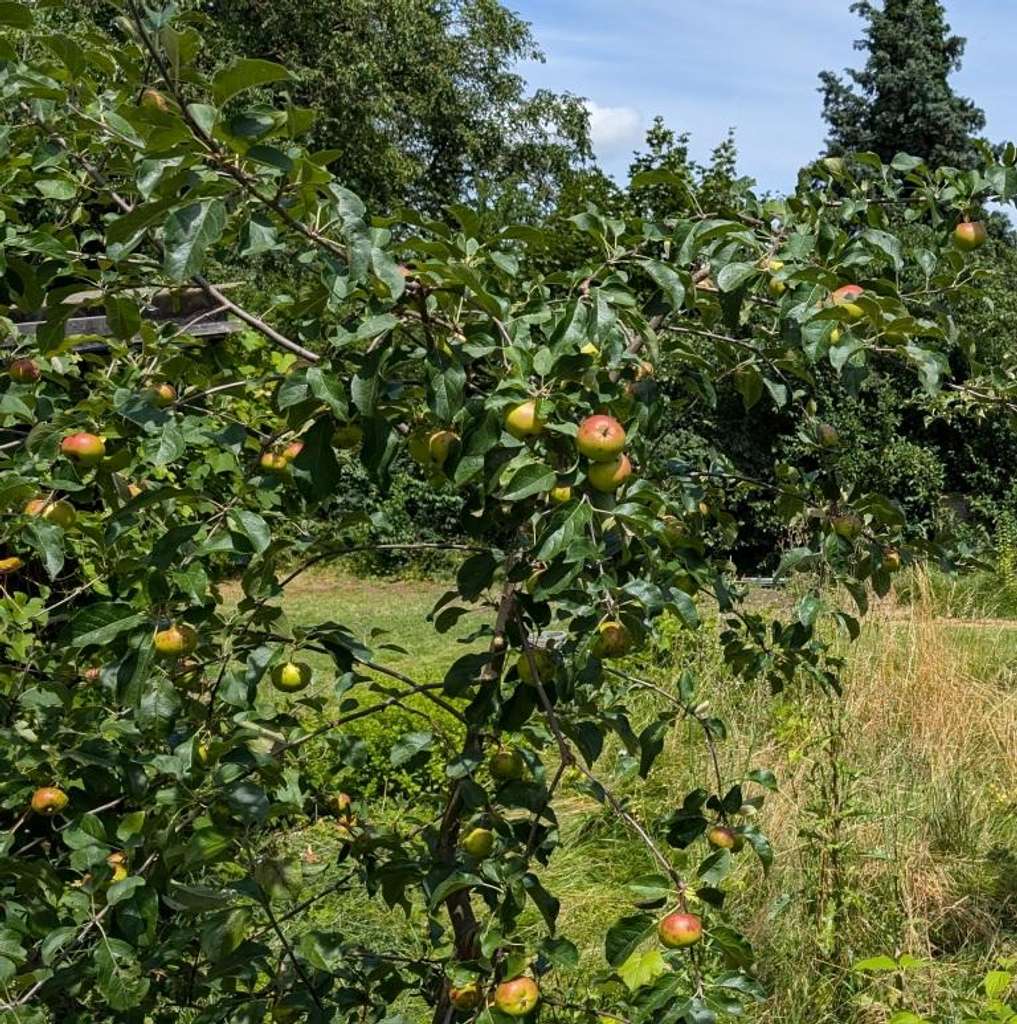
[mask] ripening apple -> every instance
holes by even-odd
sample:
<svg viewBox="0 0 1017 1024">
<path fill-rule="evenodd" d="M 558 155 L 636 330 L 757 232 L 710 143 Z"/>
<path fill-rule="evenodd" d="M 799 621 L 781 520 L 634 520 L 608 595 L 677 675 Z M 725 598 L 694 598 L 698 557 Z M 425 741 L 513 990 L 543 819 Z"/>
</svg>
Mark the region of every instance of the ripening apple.
<svg viewBox="0 0 1017 1024">
<path fill-rule="evenodd" d="M 480 1005 L 482 998 L 482 990 L 480 984 L 475 980 L 461 986 L 454 986 L 449 989 L 449 1000 L 457 1010 L 465 1012 L 472 1011 Z"/>
<path fill-rule="evenodd" d="M 301 453 L 304 447 L 304 443 L 298 440 L 289 444 L 284 450 L 282 454 L 284 459 L 289 462 L 297 458 Z"/>
<path fill-rule="evenodd" d="M 831 345 L 838 345 L 842 339 L 843 333 L 839 326 L 835 326 L 831 332 L 829 340 Z"/>
<path fill-rule="evenodd" d="M 489 769 L 494 778 L 504 781 L 516 780 L 521 778 L 525 769 L 525 763 L 520 753 L 515 749 L 501 748 L 489 759 Z"/>
<path fill-rule="evenodd" d="M 587 475 L 589 482 L 594 489 L 602 493 L 615 493 L 631 476 L 633 471 L 631 463 L 627 455 L 623 454 L 609 462 L 595 462 L 588 468 Z"/>
<path fill-rule="evenodd" d="M 886 548 L 882 555 L 882 566 L 890 572 L 895 572 L 899 570 L 901 566 L 901 557 L 899 551 L 894 548 Z"/>
<path fill-rule="evenodd" d="M 290 693 L 298 692 L 304 689 L 310 684 L 312 676 L 311 667 L 306 663 L 289 661 L 274 667 L 272 674 L 272 682 L 274 687 L 281 692 Z"/>
<path fill-rule="evenodd" d="M 147 88 L 142 91 L 140 101 L 142 106 L 151 109 L 157 110 L 161 112 L 168 112 L 170 108 L 170 104 L 164 95 L 160 92 L 152 88 Z"/>
<path fill-rule="evenodd" d="M 409 449 L 411 457 L 421 465 L 427 468 L 440 470 L 446 462 L 454 446 L 459 440 L 458 435 L 448 429 L 429 432 L 417 432 L 409 438 Z"/>
<path fill-rule="evenodd" d="M 8 364 L 7 371 L 12 380 L 19 383 L 33 383 L 40 379 L 41 375 L 40 369 L 32 359 L 25 357 L 19 357 L 11 360 Z"/>
<path fill-rule="evenodd" d="M 533 666 L 541 683 L 548 682 L 554 677 L 557 665 L 557 660 L 551 651 L 541 648 L 530 650 L 529 657 L 525 651 L 520 657 L 516 666 L 520 678 L 526 685 L 536 685 L 537 679 L 534 678 Z"/>
<path fill-rule="evenodd" d="M 827 423 L 822 423 L 818 425 L 816 432 L 816 438 L 820 446 L 829 449 L 839 446 L 840 436 L 836 428 Z"/>
<path fill-rule="evenodd" d="M 63 500 L 57 500 L 42 498 L 37 498 L 29 501 L 26 505 L 24 511 L 26 515 L 42 518 L 65 530 L 70 529 L 76 521 L 76 511 L 69 503 Z"/>
<path fill-rule="evenodd" d="M 162 382 L 152 386 L 149 390 L 149 395 L 153 404 L 160 408 L 166 408 L 172 405 L 177 399 L 177 392 L 175 388 L 167 382 Z"/>
<path fill-rule="evenodd" d="M 462 841 L 463 849 L 469 854 L 479 860 L 488 857 L 492 852 L 494 845 L 494 833 L 489 829 L 479 827 L 471 830 Z"/>
<path fill-rule="evenodd" d="M 669 948 L 684 948 L 695 944 L 701 941 L 703 932 L 701 919 L 693 914 L 682 912 L 676 912 L 666 916 L 658 924 L 658 935 L 662 944 Z"/>
<path fill-rule="evenodd" d="M 36 813 L 44 816 L 51 817 L 63 811 L 69 803 L 69 797 L 64 791 L 56 787 L 43 787 L 35 790 L 31 799 L 31 809 Z"/>
<path fill-rule="evenodd" d="M 107 856 L 106 863 L 113 870 L 112 882 L 118 882 L 127 878 L 129 873 L 126 864 L 126 855 L 122 852 L 116 851 Z"/>
<path fill-rule="evenodd" d="M 65 437 L 62 441 L 60 447 L 62 453 L 73 460 L 84 466 L 94 465 L 102 460 L 105 455 L 105 443 L 101 437 L 87 432 L 79 432 Z"/>
<path fill-rule="evenodd" d="M 23 560 L 16 556 L 8 556 L 0 558 L 0 576 L 10 574 L 19 571 L 24 565 Z"/>
<path fill-rule="evenodd" d="M 784 281 L 776 277 L 770 277 L 767 285 L 769 294 L 774 298 L 780 298 L 787 290 L 787 286 Z"/>
<path fill-rule="evenodd" d="M 548 492 L 550 501 L 554 504 L 563 504 L 569 501 L 572 496 L 572 488 L 568 485 L 557 485 Z"/>
<path fill-rule="evenodd" d="M 160 656 L 178 658 L 192 654 L 198 646 L 198 635 L 196 630 L 191 626 L 185 623 L 178 624 L 174 623 L 164 629 L 157 631 L 154 636 L 153 643 L 156 651 Z"/>
<path fill-rule="evenodd" d="M 597 628 L 597 634 L 592 647 L 592 652 L 595 657 L 601 660 L 623 657 L 632 649 L 632 637 L 630 631 L 623 623 L 616 621 L 606 621 L 599 624 Z"/>
<path fill-rule="evenodd" d="M 289 461 L 283 454 L 270 451 L 266 451 L 261 456 L 259 462 L 262 469 L 267 473 L 282 477 L 287 477 L 290 473 Z"/>
<path fill-rule="evenodd" d="M 505 418 L 505 429 L 512 436 L 521 440 L 538 436 L 543 430 L 546 422 L 539 412 L 538 400 L 532 399 L 511 408 Z"/>
<path fill-rule="evenodd" d="M 332 813 L 339 817 L 347 818 L 351 816 L 352 810 L 352 799 L 349 794 L 340 791 L 339 793 L 330 795 L 326 801 L 326 806 Z"/>
<path fill-rule="evenodd" d="M 953 235 L 954 246 L 963 251 L 968 252 L 976 250 L 986 243 L 988 235 L 985 224 L 981 222 L 973 222 L 965 220 L 956 226 Z"/>
<path fill-rule="evenodd" d="M 855 302 L 865 291 L 860 285 L 849 284 L 835 290 L 831 297 L 834 304 L 843 309 L 851 320 L 858 320 L 864 317 L 864 310 Z"/>
<path fill-rule="evenodd" d="M 831 518 L 831 524 L 836 534 L 841 537 L 847 540 L 855 540 L 862 532 L 864 525 L 862 521 L 858 516 L 851 513 L 846 513 L 837 515 Z"/>
<path fill-rule="evenodd" d="M 494 995 L 494 1005 L 500 1012 L 513 1017 L 522 1017 L 531 1012 L 536 1006 L 540 997 L 538 985 L 531 977 L 519 977 L 509 981 L 503 982 L 496 987 Z"/>
<path fill-rule="evenodd" d="M 82 677 L 85 683 L 95 683 L 101 680 L 101 666 L 90 666 L 84 670 Z"/>
<path fill-rule="evenodd" d="M 744 837 L 723 825 L 714 825 L 707 833 L 706 837 L 709 845 L 715 849 L 726 849 L 736 854 L 744 848 Z"/>
<path fill-rule="evenodd" d="M 586 418 L 580 425 L 576 438 L 576 445 L 579 453 L 594 462 L 611 462 L 617 459 L 625 446 L 626 434 L 623 426 L 613 416 L 598 414 Z"/>
<path fill-rule="evenodd" d="M 599 348 L 594 343 L 587 341 L 580 349 L 580 353 L 595 359 L 599 359 L 601 353 Z"/>
<path fill-rule="evenodd" d="M 353 450 L 361 445 L 363 438 L 363 430 L 358 424 L 350 423 L 338 427 L 334 433 L 333 440 L 336 446 L 343 450 Z"/>
</svg>

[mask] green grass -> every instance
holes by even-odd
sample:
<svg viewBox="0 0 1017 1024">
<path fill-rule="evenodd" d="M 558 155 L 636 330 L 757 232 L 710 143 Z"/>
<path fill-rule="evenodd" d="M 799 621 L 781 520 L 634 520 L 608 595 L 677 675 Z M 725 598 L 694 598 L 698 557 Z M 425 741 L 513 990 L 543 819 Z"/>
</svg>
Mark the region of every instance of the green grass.
<svg viewBox="0 0 1017 1024">
<path fill-rule="evenodd" d="M 831 700 L 805 689 L 775 697 L 731 680 L 724 672 L 715 632 L 709 625 L 695 637 L 675 630 L 662 647 L 634 667 L 667 689 L 681 667 L 697 671 L 701 694 L 733 730 L 720 752 L 722 772 L 731 781 L 755 767 L 772 767 L 782 785 L 759 819 L 773 841 L 778 860 L 767 879 L 754 858 L 744 855 L 728 884 L 728 913 L 751 936 L 770 998 L 745 1016 L 753 1024 L 879 1024 L 897 1006 L 917 1009 L 937 1021 L 950 1021 L 985 970 L 1017 949 L 1017 689 L 1017 630 L 1003 624 L 965 625 L 937 618 L 938 603 L 917 596 L 912 605 L 878 610 L 849 657 L 844 700 Z M 399 823 L 408 833 L 426 822 L 444 797 L 443 765 L 458 743 L 459 723 L 419 697 L 380 724 L 371 718 L 307 751 L 307 764 L 321 785 L 361 786 L 365 819 Z M 557 982 L 585 994 L 592 973 L 603 968 L 603 934 L 617 916 L 630 910 L 622 886 L 653 867 L 643 847 L 582 790 L 581 780 L 573 773 L 555 802 L 566 841 L 543 873 L 545 884 L 562 899 L 561 932 L 576 940 L 582 956 L 580 971 Z M 368 640 L 374 627 L 407 652 L 379 650 L 379 660 L 418 681 L 437 680 L 465 648 L 456 641 L 481 621 L 465 619 L 443 637 L 424 620 L 444 587 L 420 582 L 383 583 L 319 576 L 290 594 L 286 610 L 296 623 L 335 619 Z M 696 731 L 683 727 L 669 735 L 664 753 L 644 784 L 616 744 L 609 743 L 596 770 L 651 828 L 709 773 L 708 753 Z M 427 923 L 418 910 L 408 916 L 356 894 L 324 900 L 311 911 L 310 925 L 356 935 L 362 945 L 418 956 Z M 386 761 L 400 730 L 426 729 L 425 717 L 441 736 L 427 766 L 415 771 L 394 772 Z M 859 958 L 911 951 L 930 964 L 890 983 L 851 970 Z M 311 849 L 327 865 L 339 847 L 332 823 L 325 818 L 290 838 L 293 850 Z M 649 694 L 632 721 L 637 730 L 657 712 L 656 698 Z M 405 791 L 413 794 L 409 813 L 401 811 Z M 350 760 L 358 744 L 367 761 Z"/>
</svg>

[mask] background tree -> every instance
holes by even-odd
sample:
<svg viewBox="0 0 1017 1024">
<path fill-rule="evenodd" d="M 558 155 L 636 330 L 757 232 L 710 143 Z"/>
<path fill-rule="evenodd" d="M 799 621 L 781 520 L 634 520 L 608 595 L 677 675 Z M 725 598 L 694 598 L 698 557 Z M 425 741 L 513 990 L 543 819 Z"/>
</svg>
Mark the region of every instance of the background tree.
<svg viewBox="0 0 1017 1024">
<path fill-rule="evenodd" d="M 901 152 L 916 156 L 933 166 L 971 167 L 977 158 L 973 139 L 985 126 L 985 115 L 971 100 L 955 95 L 948 77 L 960 68 L 966 40 L 951 33 L 940 0 L 886 0 L 881 8 L 868 0 L 859 0 L 851 6 L 867 23 L 863 38 L 855 43 L 856 49 L 869 55 L 863 68 L 847 71 L 849 83 L 828 70 L 820 74 L 824 118 L 830 127 L 827 144 L 831 156 L 853 151 L 875 151 L 886 163 Z"/>
<path fill-rule="evenodd" d="M 474 194 L 495 208 L 505 203 L 508 216 L 544 210 L 553 202 L 564 176 L 591 156 L 588 111 L 579 97 L 542 90 L 529 94 L 517 67 L 521 61 L 543 59 L 528 25 L 496 0 L 315 0 L 267 4 L 252 0 L 212 0 L 199 6 L 209 17 L 205 26 L 211 54 L 223 64 L 238 53 L 283 63 L 296 77 L 289 88 L 295 103 L 315 109 L 316 119 L 310 135 L 313 146 L 331 151 L 330 168 L 336 176 L 379 212 L 404 203 L 432 212 Z"/>
</svg>

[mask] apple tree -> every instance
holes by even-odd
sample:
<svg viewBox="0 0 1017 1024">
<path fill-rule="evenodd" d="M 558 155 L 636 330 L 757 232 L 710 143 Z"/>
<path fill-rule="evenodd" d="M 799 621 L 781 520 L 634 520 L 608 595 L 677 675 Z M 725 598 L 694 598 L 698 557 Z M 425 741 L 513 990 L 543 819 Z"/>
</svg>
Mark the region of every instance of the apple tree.
<svg viewBox="0 0 1017 1024">
<path fill-rule="evenodd" d="M 699 1024 L 736 1015 L 765 993 L 753 973 L 754 951 L 725 906 L 725 881 L 737 857 L 755 857 L 764 873 L 774 853 L 752 814 L 778 782 L 764 764 L 731 778 L 717 753 L 726 733 L 693 671 L 648 680 L 638 661 L 664 615 L 694 632 L 705 612 L 717 617 L 731 678 L 771 688 L 838 685 L 833 631 L 856 637 L 870 590 L 885 594 L 899 566 L 926 553 L 901 543 L 902 515 L 889 499 L 844 487 L 830 463 L 837 433 L 816 419 L 810 396 L 819 372 L 854 378 L 908 366 L 921 386 L 959 401 L 1011 402 L 1007 367 L 983 367 L 950 318 L 951 300 L 980 284 L 967 252 L 981 235 L 966 224 L 985 203 L 1017 194 L 1013 149 L 965 174 L 900 157 L 890 167 L 865 154 L 810 167 L 793 196 L 661 223 L 615 220 L 592 209 L 573 218 L 596 258 L 587 265 L 546 268 L 547 235 L 530 225 L 486 233 L 470 208 L 379 221 L 328 171 L 332 155 L 300 146 L 315 113 L 288 103 L 286 68 L 246 58 L 208 78 L 202 70 L 201 17 L 127 1 L 106 33 L 48 31 L 46 5 L 4 0 L 0 73 L 5 377 L 0 394 L 0 817 L 0 1016 L 9 1021 L 373 1021 L 393 1013 L 492 1024 L 532 1015 Z M 351 552 L 363 520 L 337 488 L 340 460 L 356 458 L 383 489 L 399 452 L 407 451 L 434 486 L 461 494 L 460 569 L 431 616 L 441 634 L 469 613 L 475 631 L 443 679 L 417 678 L 386 665 L 383 644 L 333 620 L 294 623 L 286 614 L 286 588 L 305 571 Z M 604 923 L 604 951 L 586 988 L 576 986 L 577 947 L 559 928 L 553 873 L 561 794 L 581 791 L 646 851 L 633 870 L 630 912 Z M 385 817 L 307 770 L 328 739 L 405 706 L 453 726 L 442 797 Z M 663 408 L 699 408 L 733 379 L 749 412 L 771 405 L 794 412 L 811 456 L 750 479 L 723 449 L 658 464 L 654 449 Z M 800 539 L 780 569 L 816 578 L 785 622 L 747 610 L 716 543 L 739 528 L 726 506 L 747 495 L 772 504 Z M 714 771 L 657 817 L 643 817 L 613 785 L 602 752 L 621 747 L 648 777 L 671 729 L 694 722 Z M 316 905 L 341 891 L 423 921 L 417 956 L 366 944 L 355 920 L 329 932 L 310 921 Z M 246 329 L 217 344 L 142 314 L 155 289 L 194 290 Z M 208 266 L 257 269 L 265 259 L 291 268 L 291 289 L 259 311 L 211 282 Z M 310 817 L 331 817 L 339 853 L 324 863 L 301 863 L 286 838 Z M 102 305 L 109 335 L 68 335 L 67 322 L 88 302 Z M 410 755 L 437 742 L 428 720 L 395 744 Z M 926 224 L 927 247 L 905 244 L 899 226 Z M 681 372 L 657 377 L 662 352 Z"/>
</svg>

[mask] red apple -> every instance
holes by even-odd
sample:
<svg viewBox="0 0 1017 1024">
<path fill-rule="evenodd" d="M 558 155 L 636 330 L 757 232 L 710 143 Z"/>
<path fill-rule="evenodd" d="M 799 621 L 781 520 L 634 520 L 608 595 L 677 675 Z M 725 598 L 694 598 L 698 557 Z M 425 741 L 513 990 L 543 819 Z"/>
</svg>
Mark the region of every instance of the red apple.
<svg viewBox="0 0 1017 1024">
<path fill-rule="evenodd" d="M 43 787 L 35 790 L 31 799 L 31 808 L 35 813 L 49 817 L 53 816 L 63 811 L 69 803 L 69 797 L 65 792 L 56 787 Z"/>
<path fill-rule="evenodd" d="M 32 359 L 23 357 L 11 360 L 8 365 L 8 372 L 11 379 L 19 383 L 32 383 L 38 380 L 41 376 L 41 372 L 39 368 Z"/>
<path fill-rule="evenodd" d="M 701 919 L 695 915 L 683 912 L 676 912 L 665 917 L 659 922 L 658 933 L 661 943 L 668 948 L 684 948 L 695 944 L 701 941 L 703 932 Z"/>
<path fill-rule="evenodd" d="M 626 433 L 622 425 L 613 416 L 598 414 L 586 418 L 580 425 L 576 439 L 576 445 L 579 452 L 593 462 L 611 462 L 620 455 L 625 445 Z"/>
<path fill-rule="evenodd" d="M 844 309 L 850 319 L 855 320 L 863 318 L 865 314 L 863 309 L 855 302 L 865 291 L 860 285 L 849 284 L 835 290 L 831 297 L 834 304 Z"/>
<path fill-rule="evenodd" d="M 514 437 L 521 440 L 539 435 L 544 429 L 545 421 L 539 414 L 538 400 L 530 400 L 512 408 L 508 413 L 505 419 L 505 430 Z"/>
<path fill-rule="evenodd" d="M 965 220 L 956 226 L 953 235 L 954 246 L 963 251 L 973 251 L 984 245 L 988 237 L 985 224 L 981 222 L 973 222 Z"/>
<path fill-rule="evenodd" d="M 522 1017 L 531 1012 L 536 1006 L 540 997 L 539 989 L 536 982 L 532 978 L 524 977 L 519 977 L 509 981 L 503 982 L 496 987 L 494 995 L 494 1005 L 501 1012 L 513 1017 Z"/>
<path fill-rule="evenodd" d="M 631 463 L 627 455 L 623 454 L 609 462 L 595 462 L 588 468 L 587 477 L 592 487 L 596 490 L 603 493 L 613 493 L 618 490 L 632 474 L 632 468 Z"/>
<path fill-rule="evenodd" d="M 60 447 L 63 454 L 82 465 L 91 466 L 101 461 L 105 455 L 105 444 L 102 438 L 94 434 L 83 432 L 67 435 L 62 441 Z"/>
</svg>

